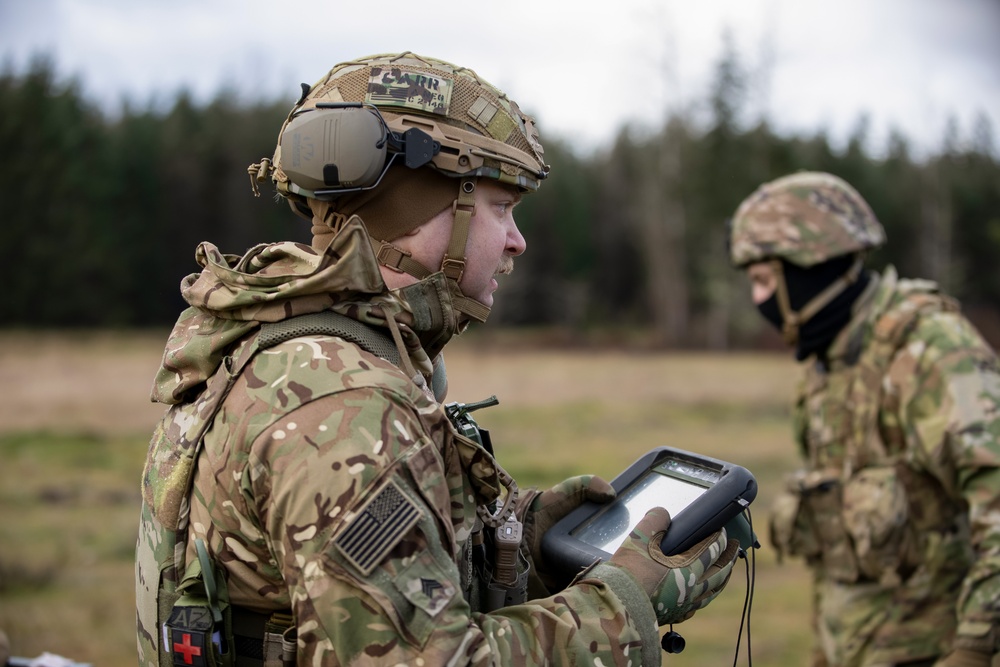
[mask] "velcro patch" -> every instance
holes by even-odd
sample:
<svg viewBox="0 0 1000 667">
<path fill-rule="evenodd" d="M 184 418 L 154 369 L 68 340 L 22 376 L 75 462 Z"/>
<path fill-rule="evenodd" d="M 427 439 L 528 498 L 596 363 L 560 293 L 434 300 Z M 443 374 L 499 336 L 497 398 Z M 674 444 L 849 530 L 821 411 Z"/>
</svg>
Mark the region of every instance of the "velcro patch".
<svg viewBox="0 0 1000 667">
<path fill-rule="evenodd" d="M 173 665 L 180 666 L 202 667 L 209 664 L 209 653 L 211 649 L 209 635 L 212 631 L 213 623 L 211 612 L 207 607 L 197 606 L 175 606 L 168 620 L 163 626 L 163 642 L 173 659 Z"/>
<path fill-rule="evenodd" d="M 399 487 L 394 480 L 390 480 L 358 511 L 357 515 L 334 541 L 337 548 L 351 564 L 366 576 L 374 570 L 422 516 L 422 512 Z"/>
<path fill-rule="evenodd" d="M 440 115 L 448 115 L 454 81 L 450 79 L 417 71 L 410 71 L 396 67 L 372 67 L 365 101 L 380 106 L 392 106 L 403 107 Z"/>
<path fill-rule="evenodd" d="M 457 594 L 456 586 L 433 560 L 425 553 L 396 577 L 396 585 L 406 598 L 415 606 L 421 609 L 433 618 L 439 614 Z"/>
<path fill-rule="evenodd" d="M 484 126 L 487 126 L 494 117 L 498 111 L 498 107 L 490 102 L 484 97 L 480 96 L 472 105 L 467 112 L 471 117 Z"/>
</svg>

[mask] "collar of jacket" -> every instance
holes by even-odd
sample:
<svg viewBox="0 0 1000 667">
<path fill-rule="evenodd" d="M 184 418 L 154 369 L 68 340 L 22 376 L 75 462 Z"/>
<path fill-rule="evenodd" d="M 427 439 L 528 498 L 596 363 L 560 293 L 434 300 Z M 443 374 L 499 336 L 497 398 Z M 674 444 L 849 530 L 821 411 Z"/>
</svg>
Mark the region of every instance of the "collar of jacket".
<svg viewBox="0 0 1000 667">
<path fill-rule="evenodd" d="M 366 231 L 359 218 L 353 218 L 320 250 L 299 243 L 285 242 L 255 246 L 242 256 L 224 255 L 211 243 L 201 243 L 196 252 L 196 259 L 203 268 L 201 272 L 189 275 L 182 283 L 181 292 L 189 307 L 182 312 L 169 337 L 161 365 L 154 380 L 151 399 L 156 402 L 175 404 L 187 400 L 198 392 L 238 342 L 264 322 L 272 322 L 329 309 L 374 326 L 385 326 L 385 316 L 396 316 L 404 345 L 415 368 L 429 378 L 433 373 L 431 359 L 422 347 L 421 338 L 407 323 L 414 320 L 408 304 L 385 286 Z"/>
</svg>

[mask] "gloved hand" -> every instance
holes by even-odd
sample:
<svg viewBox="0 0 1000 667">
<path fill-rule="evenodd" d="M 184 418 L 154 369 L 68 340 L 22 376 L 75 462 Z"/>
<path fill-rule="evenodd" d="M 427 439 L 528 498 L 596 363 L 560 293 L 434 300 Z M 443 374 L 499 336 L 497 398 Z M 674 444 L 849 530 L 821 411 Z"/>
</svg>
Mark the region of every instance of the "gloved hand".
<svg viewBox="0 0 1000 667">
<path fill-rule="evenodd" d="M 523 538 L 522 547 L 533 564 L 535 572 L 550 592 L 560 590 L 578 573 L 574 572 L 552 572 L 546 566 L 541 547 L 543 535 L 560 520 L 585 502 L 605 503 L 613 499 L 616 495 L 612 486 L 600 477 L 592 475 L 582 475 L 569 478 L 546 490 L 531 489 L 522 491 L 515 504 L 515 514 L 523 523 Z"/>
<path fill-rule="evenodd" d="M 992 656 L 988 654 L 964 648 L 956 648 L 946 656 L 935 663 L 935 667 L 990 667 L 992 660 Z"/>
<path fill-rule="evenodd" d="M 635 580 L 651 602 L 659 625 L 678 623 L 688 619 L 698 610 L 709 604 L 727 584 L 739 550 L 739 540 L 728 540 L 724 531 L 718 531 L 685 552 L 671 556 L 664 555 L 659 545 L 670 523 L 669 513 L 664 508 L 654 508 L 647 513 L 608 562 L 595 568 L 594 576 L 600 578 L 601 567 L 618 568 L 625 571 Z"/>
</svg>

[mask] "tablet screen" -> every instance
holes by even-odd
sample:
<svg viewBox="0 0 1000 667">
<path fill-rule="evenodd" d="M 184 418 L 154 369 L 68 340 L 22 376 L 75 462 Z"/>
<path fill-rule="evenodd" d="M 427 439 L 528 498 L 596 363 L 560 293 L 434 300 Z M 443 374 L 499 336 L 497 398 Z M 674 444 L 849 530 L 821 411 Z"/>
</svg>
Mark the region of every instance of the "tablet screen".
<svg viewBox="0 0 1000 667">
<path fill-rule="evenodd" d="M 708 486 L 715 482 L 719 476 L 716 472 L 691 466 L 685 463 L 672 460 L 660 465 L 646 473 L 623 492 L 604 510 L 596 514 L 571 533 L 578 539 L 608 553 L 614 553 L 646 513 L 654 507 L 664 507 L 674 517 L 708 490 Z"/>
</svg>

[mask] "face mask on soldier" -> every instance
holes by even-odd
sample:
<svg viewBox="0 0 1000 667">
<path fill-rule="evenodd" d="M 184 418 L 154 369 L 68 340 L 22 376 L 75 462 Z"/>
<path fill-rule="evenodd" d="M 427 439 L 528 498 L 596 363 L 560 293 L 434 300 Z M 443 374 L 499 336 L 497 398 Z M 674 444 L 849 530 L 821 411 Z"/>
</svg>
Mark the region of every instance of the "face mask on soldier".
<svg viewBox="0 0 1000 667">
<path fill-rule="evenodd" d="M 863 272 L 857 280 L 839 294 L 828 304 L 799 326 L 796 347 L 796 358 L 801 361 L 813 354 L 822 355 L 841 329 L 850 321 L 852 305 L 868 284 L 869 276 Z M 783 278 L 787 287 L 790 308 L 798 313 L 815 297 L 849 270 L 855 259 L 852 255 L 844 255 L 808 268 L 802 268 L 781 259 Z M 777 329 L 782 330 L 784 320 L 776 292 L 757 306 L 761 315 Z"/>
</svg>

